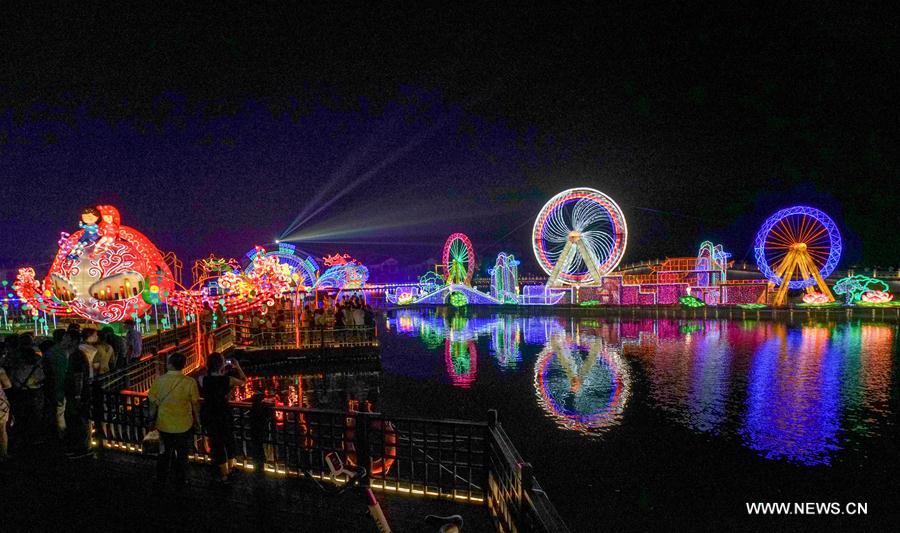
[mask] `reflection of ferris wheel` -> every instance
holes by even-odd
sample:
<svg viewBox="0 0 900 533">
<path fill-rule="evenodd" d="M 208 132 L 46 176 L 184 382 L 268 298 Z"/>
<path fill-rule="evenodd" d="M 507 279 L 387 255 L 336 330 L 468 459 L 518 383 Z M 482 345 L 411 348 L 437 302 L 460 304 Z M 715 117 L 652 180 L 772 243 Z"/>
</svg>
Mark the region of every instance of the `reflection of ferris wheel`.
<svg viewBox="0 0 900 533">
<path fill-rule="evenodd" d="M 580 343 L 563 334 L 552 336 L 536 361 L 534 382 L 540 406 L 563 427 L 585 433 L 594 433 L 607 429 L 619 422 L 630 395 L 630 378 L 627 365 L 617 352 L 606 346 L 600 338 L 582 338 Z"/>
<path fill-rule="evenodd" d="M 825 213 L 812 207 L 796 206 L 778 211 L 766 220 L 756 236 L 754 247 L 756 262 L 761 271 L 772 284 L 779 287 L 772 305 L 784 305 L 788 289 L 805 289 L 810 293 L 817 287 L 831 301 L 835 300 L 823 279 L 834 271 L 840 258 L 842 247 L 840 234 L 833 220 Z"/>
<path fill-rule="evenodd" d="M 474 274 L 475 264 L 475 256 L 474 249 L 470 240 L 464 233 L 454 233 L 448 237 L 443 248 L 442 261 L 447 273 L 447 279 L 448 283 L 471 285 L 471 281 Z"/>
<path fill-rule="evenodd" d="M 558 194 L 545 204 L 536 218 L 533 230 L 533 246 L 535 255 L 541 267 L 549 276 L 548 285 L 554 285 L 558 282 L 574 284 L 599 283 L 600 277 L 614 269 L 623 257 L 626 246 L 627 228 L 624 215 L 618 205 L 604 193 L 590 188 L 583 187 L 566 190 Z"/>
</svg>

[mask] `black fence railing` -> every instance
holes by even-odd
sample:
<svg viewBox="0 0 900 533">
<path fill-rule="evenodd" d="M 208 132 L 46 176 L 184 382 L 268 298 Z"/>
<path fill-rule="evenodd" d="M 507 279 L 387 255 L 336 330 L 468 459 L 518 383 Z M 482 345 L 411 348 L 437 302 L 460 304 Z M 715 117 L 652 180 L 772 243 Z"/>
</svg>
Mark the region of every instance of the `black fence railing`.
<svg viewBox="0 0 900 533">
<path fill-rule="evenodd" d="M 489 454 L 487 504 L 497 530 L 501 532 L 528 531 L 569 531 L 551 502 L 534 477 L 530 463 L 524 462 L 500 424 L 495 411 L 491 411 L 488 427 L 490 447 Z"/>
<path fill-rule="evenodd" d="M 348 464 L 366 466 L 372 488 L 387 491 L 483 503 L 487 484 L 486 423 L 390 417 L 377 413 L 331 411 L 267 405 L 261 409 L 253 409 L 249 403 L 235 402 L 232 406 L 237 461 L 247 468 L 263 468 L 268 472 L 292 476 L 309 475 L 328 479 L 329 470 L 325 462 L 326 455 L 336 451 Z M 151 424 L 146 393 L 125 390 L 99 392 L 99 402 L 95 403 L 95 438 L 101 447 L 139 451 Z M 205 436 L 199 434 L 194 458 L 205 461 L 207 454 Z"/>
<path fill-rule="evenodd" d="M 245 344 L 250 347 L 264 349 L 319 349 L 365 347 L 377 347 L 379 344 L 376 327 L 348 327 L 344 328 L 308 328 L 297 331 L 291 330 L 261 330 L 247 335 Z"/>
<path fill-rule="evenodd" d="M 347 481 L 330 475 L 324 458 L 330 453 L 338 453 L 346 463 L 367 467 L 372 489 L 423 497 L 433 497 L 487 506 L 498 531 L 568 531 L 563 521 L 502 428 L 495 411 L 489 412 L 489 422 L 392 417 L 379 413 L 323 410 L 265 404 L 254 406 L 245 402 L 232 402 L 237 464 L 248 470 L 262 468 L 269 474 L 285 476 L 309 475 L 337 483 Z M 140 453 L 151 424 L 147 393 L 153 381 L 164 371 L 163 356 L 146 358 L 131 366 L 97 378 L 94 382 L 92 408 L 95 440 L 100 449 Z M 193 460 L 208 461 L 207 440 L 202 432 L 197 437 Z M 200 363 L 196 343 L 190 342 L 173 349 L 184 351 L 195 365 Z M 221 333 L 208 338 L 227 344 L 230 334 Z"/>
</svg>

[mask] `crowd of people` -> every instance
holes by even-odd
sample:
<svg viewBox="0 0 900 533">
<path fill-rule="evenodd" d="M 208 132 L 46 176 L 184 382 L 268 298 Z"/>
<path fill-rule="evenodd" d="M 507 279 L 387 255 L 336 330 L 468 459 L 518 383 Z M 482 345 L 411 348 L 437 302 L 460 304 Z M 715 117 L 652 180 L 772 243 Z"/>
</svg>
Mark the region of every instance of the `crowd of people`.
<svg viewBox="0 0 900 533">
<path fill-rule="evenodd" d="M 64 445 L 68 458 L 80 458 L 90 455 L 89 440 L 90 380 L 126 364 L 141 355 L 129 350 L 126 341 L 109 326 L 98 329 L 71 324 L 67 329 L 55 329 L 50 338 L 37 340 L 29 333 L 7 335 L 0 344 L 0 445 L 0 462 L 10 458 L 10 448 L 14 452 L 55 438 Z"/>
<path fill-rule="evenodd" d="M 371 306 L 357 295 L 347 297 L 336 299 L 326 299 L 318 304 L 312 303 L 306 303 L 300 315 L 300 323 L 302 328 L 329 328 L 340 329 L 356 327 L 374 327 L 375 314 Z"/>
</svg>

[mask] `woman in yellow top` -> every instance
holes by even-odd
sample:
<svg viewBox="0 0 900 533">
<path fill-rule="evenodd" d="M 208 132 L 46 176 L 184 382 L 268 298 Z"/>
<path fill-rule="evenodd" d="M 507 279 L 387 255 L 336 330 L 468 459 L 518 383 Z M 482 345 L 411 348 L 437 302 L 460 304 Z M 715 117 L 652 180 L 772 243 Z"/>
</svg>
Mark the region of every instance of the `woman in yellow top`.
<svg viewBox="0 0 900 533">
<path fill-rule="evenodd" d="M 192 378 L 183 374 L 186 361 L 184 354 L 177 353 L 170 356 L 168 362 L 168 372 L 156 379 L 147 395 L 152 407 L 156 409 L 155 425 L 159 432 L 163 450 L 158 459 L 157 466 L 158 483 L 164 484 L 170 463 L 174 462 L 174 468 L 176 487 L 183 487 L 186 483 L 186 475 L 187 456 L 193 444 L 193 430 L 199 428 L 199 392 L 197 382 Z"/>
</svg>

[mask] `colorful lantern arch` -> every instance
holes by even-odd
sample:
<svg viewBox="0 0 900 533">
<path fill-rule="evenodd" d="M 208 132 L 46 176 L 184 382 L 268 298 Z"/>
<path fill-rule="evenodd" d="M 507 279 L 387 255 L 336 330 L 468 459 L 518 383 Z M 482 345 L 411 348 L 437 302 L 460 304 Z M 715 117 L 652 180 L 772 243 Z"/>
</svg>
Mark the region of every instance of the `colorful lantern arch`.
<svg viewBox="0 0 900 533">
<path fill-rule="evenodd" d="M 295 281 L 305 287 L 310 287 L 314 286 L 319 273 L 320 267 L 314 258 L 310 256 L 303 258 L 298 254 L 295 246 L 288 243 L 279 243 L 276 250 L 268 251 L 263 248 L 258 246 L 247 252 L 245 256 L 249 261 L 244 271 L 250 273 L 255 267 L 254 258 L 261 253 L 267 257 L 275 257 L 279 262 L 288 266 Z"/>
</svg>

